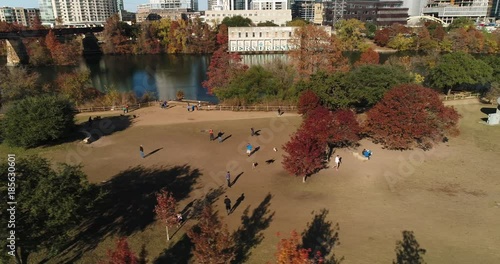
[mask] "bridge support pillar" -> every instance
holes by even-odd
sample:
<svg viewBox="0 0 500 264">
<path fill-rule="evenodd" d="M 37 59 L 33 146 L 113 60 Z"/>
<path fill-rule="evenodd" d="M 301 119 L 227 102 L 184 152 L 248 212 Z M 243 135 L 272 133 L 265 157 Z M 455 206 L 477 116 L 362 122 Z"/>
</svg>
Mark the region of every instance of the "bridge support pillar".
<svg viewBox="0 0 500 264">
<path fill-rule="evenodd" d="M 7 58 L 7 62 L 6 66 L 17 66 L 21 64 L 27 64 L 29 61 L 29 57 L 25 47 L 21 39 L 22 38 L 13 38 L 11 39 L 6 39 L 5 43 L 6 43 Z"/>
</svg>

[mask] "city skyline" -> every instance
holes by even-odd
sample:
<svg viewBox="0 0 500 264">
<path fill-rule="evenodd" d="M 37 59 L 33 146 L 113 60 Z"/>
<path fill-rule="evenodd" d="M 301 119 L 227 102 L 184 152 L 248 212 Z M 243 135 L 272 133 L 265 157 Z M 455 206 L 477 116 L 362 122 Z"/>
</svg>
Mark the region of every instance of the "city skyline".
<svg viewBox="0 0 500 264">
<path fill-rule="evenodd" d="M 3 0 L 0 5 L 1 6 L 14 7 L 35 8 L 39 8 L 39 1 L 37 0 Z M 124 2 L 125 10 L 133 12 L 137 12 L 137 6 L 141 4 L 149 3 L 149 0 L 124 0 Z M 199 0 L 199 10 L 207 10 L 207 0 Z"/>
</svg>

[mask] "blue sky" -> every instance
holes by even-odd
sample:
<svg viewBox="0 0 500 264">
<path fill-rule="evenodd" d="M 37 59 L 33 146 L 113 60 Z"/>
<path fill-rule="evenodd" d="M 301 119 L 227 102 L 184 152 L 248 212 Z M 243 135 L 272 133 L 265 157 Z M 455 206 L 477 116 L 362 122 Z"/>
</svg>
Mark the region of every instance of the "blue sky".
<svg viewBox="0 0 500 264">
<path fill-rule="evenodd" d="M 38 8 L 38 0 L 0 0 L 0 6 L 21 7 L 34 7 Z M 124 0 L 125 9 L 129 11 L 135 12 L 137 8 L 137 5 L 149 2 L 148 0 Z M 199 2 L 199 9 L 202 10 L 206 10 L 207 8 L 207 0 L 198 0 Z"/>
</svg>

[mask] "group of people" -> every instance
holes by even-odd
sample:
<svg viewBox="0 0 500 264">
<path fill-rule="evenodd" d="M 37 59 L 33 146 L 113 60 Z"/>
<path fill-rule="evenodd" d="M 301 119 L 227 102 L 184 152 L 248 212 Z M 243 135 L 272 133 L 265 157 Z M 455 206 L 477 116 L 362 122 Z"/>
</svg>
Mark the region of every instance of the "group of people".
<svg viewBox="0 0 500 264">
<path fill-rule="evenodd" d="M 187 104 L 187 108 L 188 112 L 191 112 L 196 110 L 194 109 L 198 110 L 201 109 L 201 101 L 198 101 L 198 104 L 190 105 L 190 103 Z"/>
<path fill-rule="evenodd" d="M 220 131 L 218 132 L 217 137 L 214 136 L 214 134 L 213 129 L 209 129 L 210 141 L 215 141 L 213 140 L 217 139 L 219 143 L 221 143 L 225 140 L 222 139 L 222 137 L 224 133 Z"/>
</svg>

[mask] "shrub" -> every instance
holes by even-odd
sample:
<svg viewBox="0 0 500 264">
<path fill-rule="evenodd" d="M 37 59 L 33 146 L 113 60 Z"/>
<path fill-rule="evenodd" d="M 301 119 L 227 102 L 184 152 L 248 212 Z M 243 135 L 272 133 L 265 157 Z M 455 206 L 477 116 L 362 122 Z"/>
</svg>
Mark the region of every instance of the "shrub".
<svg viewBox="0 0 500 264">
<path fill-rule="evenodd" d="M 458 134 L 457 124 L 460 116 L 452 107 L 445 107 L 439 97 L 438 93 L 428 88 L 413 84 L 403 84 L 392 89 L 386 93 L 382 100 L 373 107 L 367 114 L 367 120 L 366 129 L 368 134 L 373 138 L 376 143 L 381 143 L 386 147 L 390 149 L 410 149 L 414 147 L 418 147 L 424 149 L 428 149 L 432 147 L 433 143 L 442 140 L 448 135 L 454 135 Z"/>
<path fill-rule="evenodd" d="M 66 99 L 56 96 L 42 96 L 40 97 L 29 97 L 17 102 L 10 107 L 5 114 L 3 130 L 3 136 L 5 140 L 9 145 L 29 148 L 38 146 L 45 143 L 62 138 L 65 135 L 75 126 L 73 105 Z"/>
<path fill-rule="evenodd" d="M 184 93 L 182 90 L 178 90 L 176 94 L 177 101 L 178 99 L 179 101 L 183 99 L 184 99 L 185 94 Z"/>
</svg>

